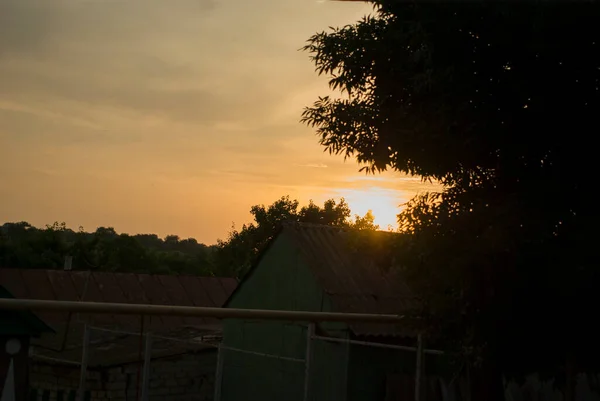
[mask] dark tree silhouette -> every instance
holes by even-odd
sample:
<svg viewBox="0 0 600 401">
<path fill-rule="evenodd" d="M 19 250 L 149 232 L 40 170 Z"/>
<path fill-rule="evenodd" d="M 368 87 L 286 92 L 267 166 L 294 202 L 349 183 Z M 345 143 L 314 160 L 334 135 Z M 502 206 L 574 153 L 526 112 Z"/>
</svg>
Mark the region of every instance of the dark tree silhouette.
<svg viewBox="0 0 600 401">
<path fill-rule="evenodd" d="M 67 228 L 64 223 L 49 225 L 44 229 L 35 228 L 27 223 L 6 223 L 0 227 L 0 267 L 58 269 L 63 268 L 66 255 L 73 257 L 72 268 L 76 270 L 88 270 L 168 274 L 223 275 L 213 266 L 212 257 L 214 246 L 201 245 L 193 238 L 182 240 L 176 235 L 167 236 L 164 240 L 153 234 L 143 234 L 137 235 L 119 234 L 111 227 L 99 227 L 94 233 L 87 233 L 81 228 L 76 232 Z"/>
<path fill-rule="evenodd" d="M 375 230 L 379 228 L 374 222 L 374 216 L 369 212 L 363 217 L 355 216 L 354 223 L 351 219 L 351 210 L 343 198 L 338 202 L 332 199 L 325 201 L 322 208 L 311 201 L 308 205 L 300 208 L 298 200 L 293 200 L 288 196 L 284 196 L 268 206 L 262 205 L 254 205 L 250 211 L 254 219 L 252 223 L 244 224 L 239 231 L 233 227 L 226 240 L 219 240 L 215 254 L 215 264 L 219 271 L 223 271 L 230 275 L 241 277 L 247 272 L 260 252 L 274 236 L 281 224 L 286 221 L 292 221 L 344 227 L 353 227 L 360 229 Z"/>
<path fill-rule="evenodd" d="M 582 365 L 597 334 L 584 306 L 597 304 L 598 271 L 593 253 L 593 240 L 597 225 L 595 200 L 590 191 L 596 175 L 593 133 L 599 131 L 600 30 L 596 27 L 600 12 L 598 2 L 447 2 L 443 3 L 376 0 L 374 14 L 354 24 L 314 35 L 305 47 L 320 74 L 329 75 L 331 87 L 344 93 L 340 98 L 322 97 L 304 111 L 302 121 L 315 128 L 321 143 L 330 152 L 356 158 L 368 173 L 390 169 L 439 181 L 446 187 L 441 193 L 424 195 L 414 199 L 400 218 L 402 231 L 413 235 L 397 259 L 411 283 L 424 296 L 424 314 L 431 317 L 432 327 L 457 346 L 481 356 L 491 367 L 537 369 L 564 365 L 565 355 L 576 354 Z M 499 396 L 496 387 L 488 386 L 489 399 Z"/>
</svg>

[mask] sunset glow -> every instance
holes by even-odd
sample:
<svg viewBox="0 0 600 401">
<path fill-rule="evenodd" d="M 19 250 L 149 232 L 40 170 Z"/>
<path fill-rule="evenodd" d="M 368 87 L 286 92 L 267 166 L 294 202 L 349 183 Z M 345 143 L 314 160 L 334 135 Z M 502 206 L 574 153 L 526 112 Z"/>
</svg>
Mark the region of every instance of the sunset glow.
<svg viewBox="0 0 600 401">
<path fill-rule="evenodd" d="M 323 2 L 266 0 L 246 1 L 183 0 L 175 2 L 159 0 L 103 1 L 36 1 L 6 0 L 0 11 L 12 17 L 0 26 L 0 208 L 0 221 L 26 221 L 37 226 L 63 220 L 71 227 L 92 230 L 99 226 L 113 226 L 118 232 L 173 234 L 209 243 L 225 236 L 234 221 L 238 226 L 250 220 L 249 209 L 254 204 L 269 204 L 285 194 L 303 201 L 345 197 L 355 214 L 363 215 L 371 208 L 382 228 L 395 224 L 398 207 L 422 188 L 419 183 L 389 174 L 364 178 L 355 162 L 324 153 L 313 130 L 298 123 L 303 108 L 329 92 L 326 78 L 317 76 L 307 54 L 298 50 L 310 36 L 329 27 L 352 23 L 373 10 L 370 4 L 355 2 Z"/>
<path fill-rule="evenodd" d="M 400 211 L 400 202 L 405 203 L 400 198 L 401 192 L 384 188 L 370 187 L 363 190 L 341 190 L 341 195 L 345 198 L 354 214 L 364 216 L 370 209 L 375 217 L 375 223 L 379 225 L 380 229 L 387 230 L 389 226 L 394 229 L 397 228 L 397 215 Z"/>
</svg>

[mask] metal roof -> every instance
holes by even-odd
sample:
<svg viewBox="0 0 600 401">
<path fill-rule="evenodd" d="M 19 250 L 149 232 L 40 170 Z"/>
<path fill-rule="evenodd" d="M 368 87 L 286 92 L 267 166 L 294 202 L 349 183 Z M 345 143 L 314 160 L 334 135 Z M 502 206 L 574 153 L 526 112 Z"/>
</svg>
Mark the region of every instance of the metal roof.
<svg viewBox="0 0 600 401">
<path fill-rule="evenodd" d="M 413 316 L 418 313 L 420 303 L 418 299 L 410 290 L 393 264 L 393 254 L 398 234 L 381 231 L 365 231 L 313 224 L 293 222 L 287 222 L 282 224 L 272 240 L 261 253 L 251 269 L 243 278 L 224 306 L 228 307 L 236 292 L 241 291 L 245 282 L 259 266 L 264 255 L 269 252 L 277 237 L 281 235 L 288 235 L 298 248 L 319 285 L 332 301 L 335 312 L 350 313 L 409 315 Z M 368 323 L 349 324 L 350 328 L 355 335 L 364 337 L 375 336 L 400 336 L 413 337 L 417 335 L 414 325 L 407 322 L 401 326 L 392 324 Z"/>
<path fill-rule="evenodd" d="M 238 280 L 231 278 L 184 276 L 53 270 L 0 268 L 0 283 L 17 298 L 47 300 L 104 302 L 144 304 L 213 307 L 221 307 L 236 287 Z M 80 354 L 85 324 L 95 327 L 138 334 L 142 329 L 141 318 L 118 315 L 95 315 L 75 314 L 70 317 L 67 313 L 41 311 L 36 315 L 56 331 L 56 335 L 44 335 L 33 343 L 37 356 L 77 362 Z M 218 320 L 210 318 L 185 318 L 169 316 L 145 318 L 143 330 L 174 339 L 167 341 L 170 345 L 161 350 L 160 343 L 155 341 L 153 356 L 167 352 L 178 353 L 200 348 L 197 338 L 208 335 L 221 335 L 221 326 Z M 99 352 L 91 352 L 90 366 L 125 363 L 136 359 L 140 335 L 128 335 L 107 331 L 93 330 L 92 341 Z"/>
<path fill-rule="evenodd" d="M 396 269 L 392 267 L 393 256 L 390 250 L 398 234 L 380 231 L 374 232 L 361 232 L 351 229 L 302 223 L 286 223 L 282 231 L 291 235 L 302 252 L 314 276 L 321 287 L 331 300 L 337 312 L 350 313 L 391 314 L 404 314 L 413 313 L 419 306 L 418 300 L 408 287 Z M 413 335 L 411 328 L 387 324 L 350 324 L 353 333 L 360 336 L 393 335 Z"/>
</svg>

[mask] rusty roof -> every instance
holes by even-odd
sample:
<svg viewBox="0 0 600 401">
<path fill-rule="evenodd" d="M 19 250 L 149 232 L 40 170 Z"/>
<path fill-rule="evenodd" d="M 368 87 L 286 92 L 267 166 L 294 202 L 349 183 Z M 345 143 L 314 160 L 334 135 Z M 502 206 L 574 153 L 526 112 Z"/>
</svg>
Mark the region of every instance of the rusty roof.
<svg viewBox="0 0 600 401">
<path fill-rule="evenodd" d="M 104 302 L 186 306 L 221 307 L 236 287 L 238 280 L 231 278 L 156 275 L 103 272 L 0 268 L 0 283 L 17 298 L 28 299 Z M 155 342 L 153 356 L 158 353 L 190 351 L 201 347 L 196 339 L 208 335 L 221 335 L 221 325 L 215 318 L 199 318 L 164 316 L 145 318 L 143 328 L 141 318 L 121 315 L 97 315 L 75 314 L 70 317 L 68 313 L 40 311 L 36 315 L 56 331 L 56 335 L 45 335 L 33 342 L 38 356 L 77 362 L 80 352 L 85 325 L 112 331 L 93 330 L 92 341 L 97 352 L 91 352 L 90 365 L 107 365 L 129 362 L 133 354 L 137 358 L 139 336 L 125 333 L 138 333 L 142 330 L 173 339 L 168 341 L 169 345 L 160 351 L 160 342 Z"/>
</svg>

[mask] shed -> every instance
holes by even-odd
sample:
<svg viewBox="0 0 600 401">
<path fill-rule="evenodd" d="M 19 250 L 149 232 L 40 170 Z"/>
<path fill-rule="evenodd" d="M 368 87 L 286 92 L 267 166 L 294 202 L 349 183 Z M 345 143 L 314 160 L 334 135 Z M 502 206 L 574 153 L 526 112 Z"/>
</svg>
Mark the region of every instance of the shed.
<svg viewBox="0 0 600 401">
<path fill-rule="evenodd" d="M 414 313 L 418 310 L 419 301 L 392 266 L 395 234 L 386 232 L 361 232 L 333 227 L 298 223 L 285 223 L 226 303 L 224 307 L 239 308 L 325 312 L 388 314 Z M 221 401 L 276 399 L 290 401 L 303 400 L 307 335 L 307 325 L 300 323 L 266 322 L 232 319 L 224 322 L 223 357 Z M 390 398 L 391 376 L 396 384 L 402 380 L 397 378 L 414 375 L 416 358 L 414 352 L 327 341 L 314 341 L 309 377 L 310 401 L 382 401 Z M 407 326 L 327 323 L 316 326 L 318 335 L 343 339 L 409 346 L 416 345 L 414 329 Z M 430 369 L 435 362 L 428 359 Z"/>
</svg>

